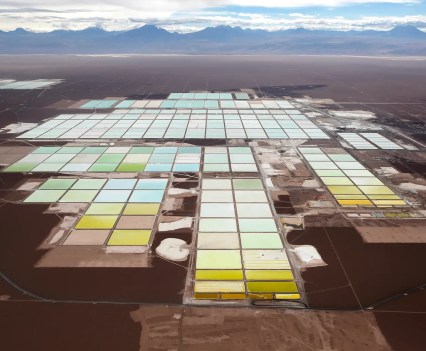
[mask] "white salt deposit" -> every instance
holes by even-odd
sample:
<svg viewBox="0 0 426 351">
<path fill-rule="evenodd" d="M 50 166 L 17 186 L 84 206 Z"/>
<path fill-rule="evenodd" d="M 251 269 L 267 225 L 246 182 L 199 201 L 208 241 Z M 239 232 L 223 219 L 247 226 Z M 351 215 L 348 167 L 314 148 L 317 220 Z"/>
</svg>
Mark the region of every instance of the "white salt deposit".
<svg viewBox="0 0 426 351">
<path fill-rule="evenodd" d="M 167 238 L 162 240 L 159 246 L 154 250 L 159 256 L 172 261 L 185 261 L 189 255 L 189 251 L 188 246 L 185 241 L 175 238 Z"/>
<path fill-rule="evenodd" d="M 1 129 L 0 130 L 5 132 L 9 134 L 16 134 L 24 132 L 34 128 L 39 124 L 36 123 L 14 123 L 6 126 Z"/>
<path fill-rule="evenodd" d="M 395 168 L 391 167 L 379 167 L 381 168 L 376 168 L 375 170 L 378 174 L 386 176 L 391 176 L 399 173 Z"/>
<path fill-rule="evenodd" d="M 426 191 L 426 185 L 423 185 L 411 183 L 402 183 L 398 185 L 401 189 L 408 191 L 416 192 L 417 191 Z"/>
<path fill-rule="evenodd" d="M 301 245 L 299 246 L 298 246 L 293 250 L 296 255 L 301 262 L 302 262 L 303 266 L 323 266 L 327 264 L 322 260 L 322 259 L 316 248 L 310 245 Z"/>
<path fill-rule="evenodd" d="M 159 231 L 171 231 L 183 228 L 191 228 L 193 219 L 192 217 L 187 217 L 173 222 L 161 223 L 159 225 Z"/>
<path fill-rule="evenodd" d="M 347 111 L 329 110 L 328 113 L 333 116 L 339 118 L 363 119 L 369 119 L 376 118 L 376 116 L 373 112 L 369 111 L 355 110 L 351 111 Z"/>
</svg>

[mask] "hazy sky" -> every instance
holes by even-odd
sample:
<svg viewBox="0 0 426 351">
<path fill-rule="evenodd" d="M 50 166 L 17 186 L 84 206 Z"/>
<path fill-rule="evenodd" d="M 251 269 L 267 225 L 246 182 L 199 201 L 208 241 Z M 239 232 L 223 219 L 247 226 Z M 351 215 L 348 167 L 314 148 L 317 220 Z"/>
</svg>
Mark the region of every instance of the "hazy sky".
<svg viewBox="0 0 426 351">
<path fill-rule="evenodd" d="M 186 32 L 198 30 L 210 26 L 224 25 L 239 26 L 245 28 L 273 30 L 303 27 L 311 29 L 360 30 L 369 29 L 386 30 L 398 25 L 410 24 L 426 31 L 426 0 L 255 0 L 108 0 L 0 0 L 0 30 L 10 31 L 20 27 L 36 31 L 48 31 L 56 29 L 81 29 L 95 26 L 110 30 L 123 30 L 138 27 L 148 23 L 157 25 L 171 31 Z"/>
</svg>

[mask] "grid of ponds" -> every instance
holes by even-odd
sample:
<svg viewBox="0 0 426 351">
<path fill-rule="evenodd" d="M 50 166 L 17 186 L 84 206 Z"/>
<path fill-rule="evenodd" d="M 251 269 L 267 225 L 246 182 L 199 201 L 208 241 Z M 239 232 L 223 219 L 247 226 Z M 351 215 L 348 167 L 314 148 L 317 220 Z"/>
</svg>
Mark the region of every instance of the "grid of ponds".
<svg viewBox="0 0 426 351">
<path fill-rule="evenodd" d="M 101 246 L 150 247 L 158 224 L 161 208 L 169 183 L 169 178 L 134 179 L 128 174 L 121 178 L 96 178 L 88 172 L 227 172 L 226 178 L 207 178 L 213 174 L 203 174 L 197 207 L 196 250 L 194 257 L 193 288 L 190 292 L 195 300 L 299 300 L 300 294 L 273 206 L 259 174 L 231 174 L 241 172 L 259 172 L 251 147 L 225 146 L 142 146 L 42 146 L 2 171 L 7 172 L 85 172 L 84 178 L 75 176 L 51 178 L 44 182 L 22 202 L 29 204 L 87 204 L 83 214 L 79 214 L 76 222 L 60 242 L 64 246 Z M 282 99 L 253 99 L 245 92 L 195 92 L 191 93 L 172 93 L 166 99 L 124 100 L 117 99 L 85 100 L 80 109 L 111 109 L 112 113 L 94 113 L 62 114 L 18 136 L 22 139 L 96 139 L 193 139 L 329 139 L 329 136 L 290 102 Z M 339 204 L 344 207 L 373 207 L 406 206 L 405 201 L 354 158 L 343 150 L 300 147 L 299 151 Z M 402 149 L 402 147 L 377 133 L 339 133 L 338 135 L 357 149 Z M 41 89 L 60 81 L 0 81 L 0 89 Z"/>
<path fill-rule="evenodd" d="M 221 139 L 240 138 L 273 139 L 328 139 L 330 137 L 305 116 L 296 110 L 176 110 L 146 110 L 129 110 L 121 113 L 99 114 L 62 114 L 22 134 L 17 138 L 26 139 L 139 139 L 202 139 L 217 138 Z"/>
<path fill-rule="evenodd" d="M 91 100 L 86 103 L 80 106 L 81 109 L 107 109 L 111 108 L 115 105 L 117 104 L 118 100 Z"/>
<path fill-rule="evenodd" d="M 360 133 L 361 135 L 354 133 L 338 133 L 338 135 L 355 148 L 363 150 L 372 150 L 380 148 L 381 149 L 393 150 L 404 149 L 402 147 L 383 136 L 377 133 Z"/>
<path fill-rule="evenodd" d="M 61 245 L 96 245 L 119 246 L 148 246 L 151 241 L 153 230 L 156 224 L 161 204 L 169 180 L 164 178 L 138 179 L 115 179 L 51 178 L 46 181 L 35 191 L 25 199 L 23 203 L 89 203 L 90 205 L 79 219 L 63 241 Z"/>
<path fill-rule="evenodd" d="M 23 90 L 42 89 L 47 88 L 53 85 L 59 84 L 63 80 L 48 80 L 41 79 L 37 80 L 28 80 L 24 81 L 6 80 L 0 80 L 0 90 L 5 90 L 9 89 L 14 90 Z"/>
<path fill-rule="evenodd" d="M 234 99 L 241 100 L 249 100 L 250 96 L 246 93 L 242 92 L 222 92 L 218 93 L 204 92 L 194 92 L 190 93 L 170 93 L 167 99 L 174 100 L 207 100 L 230 100 Z"/>
<path fill-rule="evenodd" d="M 219 300 L 238 299 L 287 299 L 291 300 L 300 298 L 288 258 L 272 211 L 261 179 L 255 178 L 238 178 L 208 179 L 204 178 L 202 181 L 195 268 L 194 299 L 215 299 Z"/>
<path fill-rule="evenodd" d="M 129 146 L 123 147 L 115 146 L 111 147 L 103 146 L 67 146 L 63 147 L 55 146 L 47 146 L 38 148 L 15 163 L 5 168 L 2 172 L 128 172 L 198 172 L 202 170 L 206 172 L 259 172 L 250 147 L 171 147 Z"/>
<path fill-rule="evenodd" d="M 332 153 L 316 148 L 300 147 L 299 150 L 311 167 L 335 198 L 340 205 L 345 207 L 358 206 L 375 206 L 379 207 L 398 206 L 407 206 L 406 202 L 354 158 L 342 149 L 339 153 Z"/>
<path fill-rule="evenodd" d="M 176 98 L 163 100 L 156 99 L 136 100 L 115 100 L 111 99 L 97 100 L 90 100 L 83 103 L 78 107 L 81 109 L 140 109 L 145 108 L 152 109 L 156 109 L 160 108 L 165 109 L 183 108 L 190 109 L 262 109 L 294 109 L 294 106 L 289 102 L 285 100 L 255 100 L 239 99 L 233 100 L 231 94 L 213 93 L 215 94 L 202 94 L 206 98 L 201 99 L 186 97 L 180 99 Z"/>
<path fill-rule="evenodd" d="M 196 100 L 198 99 L 166 100 L 126 100 L 122 101 L 115 106 L 116 109 L 155 108 L 172 109 L 176 108 L 197 109 L 216 109 L 220 108 L 225 109 L 278 109 L 283 108 L 290 109 L 294 109 L 293 105 L 284 100 L 234 100 L 221 98 L 220 100 L 214 99 Z M 112 108 L 113 104 L 109 106 L 107 105 L 96 105 L 96 100 L 93 101 L 81 106 L 82 109 L 99 108 Z"/>
<path fill-rule="evenodd" d="M 402 149 L 404 148 L 395 143 L 387 138 L 383 136 L 378 133 L 360 133 L 363 137 L 367 139 L 371 142 L 378 146 L 379 148 L 384 149 L 395 150 Z"/>
</svg>

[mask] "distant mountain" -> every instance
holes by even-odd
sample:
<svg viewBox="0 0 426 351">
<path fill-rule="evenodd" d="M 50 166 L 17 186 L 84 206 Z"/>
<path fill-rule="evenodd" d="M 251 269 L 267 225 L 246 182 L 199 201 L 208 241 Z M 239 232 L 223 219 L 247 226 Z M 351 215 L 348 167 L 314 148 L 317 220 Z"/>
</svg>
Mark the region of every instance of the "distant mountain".
<svg viewBox="0 0 426 351">
<path fill-rule="evenodd" d="M 147 39 L 151 41 L 166 39 L 170 38 L 175 36 L 175 33 L 171 33 L 161 28 L 151 25 L 145 25 L 145 26 L 127 31 L 123 32 L 117 36 L 121 38 L 129 38 L 136 39 L 140 38 Z"/>
<path fill-rule="evenodd" d="M 24 35 L 31 34 L 33 33 L 25 30 L 26 29 L 21 28 L 17 28 L 13 31 L 9 32 L 6 33 L 12 33 L 16 35 Z"/>
<path fill-rule="evenodd" d="M 5 54 L 107 54 L 112 53 L 152 54 L 156 53 L 167 54 L 302 54 L 367 55 L 426 55 L 426 33 L 413 26 L 398 26 L 389 31 L 341 31 L 311 30 L 300 28 L 270 32 L 263 30 L 254 30 L 228 26 L 209 27 L 197 32 L 184 34 L 174 33 L 152 25 L 146 25 L 139 28 L 126 31 L 116 31 L 110 32 L 94 27 L 76 31 L 66 30 L 57 30 L 46 33 L 36 33 L 20 28 L 10 32 L 0 31 L 0 53 Z"/>
<path fill-rule="evenodd" d="M 394 37 L 415 38 L 426 38 L 426 33 L 413 26 L 398 26 L 389 31 L 389 34 Z"/>
<path fill-rule="evenodd" d="M 187 34 L 188 37 L 195 39 L 199 39 L 211 41 L 228 41 L 248 37 L 250 37 L 254 35 L 253 31 L 245 30 L 240 27 L 222 26 L 216 27 L 209 27 L 197 32 Z"/>
</svg>

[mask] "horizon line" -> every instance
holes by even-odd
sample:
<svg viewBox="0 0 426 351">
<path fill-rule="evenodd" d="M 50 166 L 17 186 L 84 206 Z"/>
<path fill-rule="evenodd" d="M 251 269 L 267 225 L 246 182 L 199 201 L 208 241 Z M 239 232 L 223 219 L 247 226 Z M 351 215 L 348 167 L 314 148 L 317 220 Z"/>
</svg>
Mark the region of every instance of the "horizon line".
<svg viewBox="0 0 426 351">
<path fill-rule="evenodd" d="M 81 32 L 90 29 L 98 29 L 107 33 L 121 33 L 139 29 L 146 27 L 154 27 L 165 31 L 169 33 L 182 35 L 198 33 L 206 29 L 214 29 L 224 27 L 234 29 L 240 29 L 246 31 L 259 31 L 271 33 L 302 29 L 308 31 L 314 32 L 319 31 L 348 33 L 349 32 L 374 32 L 383 33 L 390 32 L 397 28 L 413 28 L 426 34 L 426 31 L 412 25 L 397 25 L 387 30 L 367 29 L 351 29 L 347 30 L 329 29 L 311 29 L 303 27 L 291 27 L 283 29 L 273 30 L 244 28 L 240 26 L 223 25 L 213 26 L 208 26 L 192 32 L 184 32 L 172 31 L 154 24 L 147 23 L 141 26 L 122 30 L 109 30 L 105 29 L 100 26 L 91 26 L 81 29 L 68 29 L 64 28 L 47 31 L 37 31 L 22 27 L 16 27 L 15 29 L 7 31 L 0 29 L 0 32 L 7 33 L 12 33 L 21 30 L 29 33 L 38 34 L 46 34 L 60 31 L 77 32 Z"/>
</svg>

